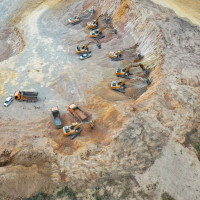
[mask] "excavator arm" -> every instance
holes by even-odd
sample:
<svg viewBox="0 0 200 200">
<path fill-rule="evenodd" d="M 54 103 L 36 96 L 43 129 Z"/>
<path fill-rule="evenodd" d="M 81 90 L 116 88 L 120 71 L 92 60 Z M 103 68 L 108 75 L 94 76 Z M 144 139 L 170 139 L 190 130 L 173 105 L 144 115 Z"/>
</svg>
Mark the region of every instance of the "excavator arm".
<svg viewBox="0 0 200 200">
<path fill-rule="evenodd" d="M 93 22 L 96 24 L 97 24 L 100 18 L 104 16 L 103 14 L 99 15 L 98 18 Z"/>
<path fill-rule="evenodd" d="M 126 80 L 124 80 L 121 84 L 121 86 L 124 86 L 126 82 Z"/>
</svg>

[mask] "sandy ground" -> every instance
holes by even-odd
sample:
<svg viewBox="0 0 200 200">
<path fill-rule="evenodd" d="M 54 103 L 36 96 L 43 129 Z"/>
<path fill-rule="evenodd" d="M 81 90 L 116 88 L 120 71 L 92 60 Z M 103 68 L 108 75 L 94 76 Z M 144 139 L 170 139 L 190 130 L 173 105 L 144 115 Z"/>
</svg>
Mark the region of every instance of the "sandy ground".
<svg viewBox="0 0 200 200">
<path fill-rule="evenodd" d="M 199 26 L 200 26 L 200 2 L 197 0 L 187 1 L 189 0 L 151 0 L 154 2 L 158 4 L 171 9 L 175 11 L 178 16 L 183 18 L 187 18 L 193 23 Z"/>
<path fill-rule="evenodd" d="M 2 54 L 0 81 L 0 99 L 2 103 L 9 94 L 17 90 L 35 90 L 39 92 L 39 101 L 35 103 L 26 103 L 14 102 L 7 108 L 0 107 L 0 147 L 0 194 L 9 199 L 28 197 L 41 191 L 48 193 L 55 193 L 57 186 L 67 185 L 76 190 L 80 199 L 94 199 L 94 194 L 98 193 L 105 199 L 104 194 L 110 194 L 109 199 L 160 199 L 162 192 L 167 192 L 179 200 L 186 198 L 198 200 L 200 193 L 198 189 L 199 180 L 194 187 L 191 179 L 185 176 L 185 170 L 193 178 L 198 177 L 200 173 L 200 165 L 192 148 L 186 148 L 181 145 L 185 135 L 195 126 L 199 119 L 199 103 L 198 99 L 200 74 L 199 69 L 199 29 L 180 19 L 171 11 L 146 0 L 141 3 L 127 0 L 123 2 L 117 0 L 114 5 L 112 0 L 74 2 L 70 1 L 35 1 L 15 0 L 9 10 L 10 1 L 6 0 L 0 4 L 2 17 L 0 22 L 17 28 L 19 31 L 10 44 L 15 44 L 22 35 L 24 43 L 17 52 L 15 45 L 7 45 L 10 37 L 2 37 L 2 42 L 5 48 L 6 56 Z M 102 49 L 98 49 L 95 45 L 88 46 L 92 52 L 92 57 L 81 62 L 75 52 L 77 41 L 88 40 L 89 31 L 85 29 L 86 23 L 96 17 L 89 13 L 85 16 L 83 22 L 75 26 L 67 25 L 67 19 L 75 14 L 99 5 L 96 16 L 100 13 L 107 13 L 113 16 L 113 22 L 118 30 L 118 35 L 114 35 L 110 30 L 104 32 L 106 37 L 101 40 Z M 51 107 L 58 106 L 60 110 L 62 119 L 65 125 L 73 123 L 75 119 L 67 112 L 67 105 L 75 102 L 90 115 L 90 119 L 96 119 L 96 127 L 93 131 L 86 124 L 79 137 L 72 141 L 68 138 L 63 137 L 62 130 L 55 130 L 50 112 Z M 117 67 L 124 66 L 132 61 L 139 52 L 145 56 L 143 63 L 149 68 L 152 85 L 148 88 L 144 81 L 131 81 L 127 83 L 128 87 L 126 94 L 122 94 L 110 90 L 110 81 L 115 80 L 121 80 L 114 75 Z M 134 51 L 124 55 L 125 60 L 121 62 L 113 62 L 108 57 L 109 51 L 131 47 L 137 43 L 139 47 Z M 145 80 L 147 76 L 139 69 L 132 69 L 133 77 L 141 77 Z M 191 160 L 195 165 L 186 164 L 186 168 L 176 175 L 177 169 L 184 165 L 186 160 Z M 157 187 L 147 187 L 156 183 Z M 99 192 L 95 192 L 98 187 L 102 188 Z M 184 180 L 189 184 L 182 184 Z M 174 154 L 179 154 L 175 159 Z"/>
</svg>

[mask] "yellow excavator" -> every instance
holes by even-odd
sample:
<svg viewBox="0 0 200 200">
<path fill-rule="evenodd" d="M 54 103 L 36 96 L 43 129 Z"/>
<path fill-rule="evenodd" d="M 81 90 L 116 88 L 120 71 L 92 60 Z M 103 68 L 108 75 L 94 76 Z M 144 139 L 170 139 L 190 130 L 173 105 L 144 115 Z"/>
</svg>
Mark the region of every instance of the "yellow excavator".
<svg viewBox="0 0 200 200">
<path fill-rule="evenodd" d="M 129 80 L 127 80 L 121 81 L 123 80 L 117 81 L 112 81 L 111 84 L 111 89 L 122 93 L 125 93 L 125 90 L 127 87 L 125 83 L 128 81 L 132 80 L 130 78 Z M 146 80 L 140 77 L 135 77 L 137 78 L 132 78 L 133 81 L 134 79 L 138 79 L 143 81 L 147 81 L 146 82 L 149 86 L 151 83 L 152 82 L 148 79 L 146 79 Z"/>
<path fill-rule="evenodd" d="M 98 22 L 100 18 L 104 16 L 102 13 L 102 15 L 98 15 L 100 16 L 95 20 L 91 21 L 93 22 L 88 22 L 87 24 L 87 28 L 89 29 L 93 29 L 91 30 L 99 28 L 98 27 Z"/>
<path fill-rule="evenodd" d="M 68 19 L 68 22 L 73 25 L 75 25 L 81 22 L 82 21 L 79 15 L 75 15 L 75 16 Z"/>
<path fill-rule="evenodd" d="M 111 89 L 122 93 L 125 93 L 125 90 L 127 87 L 125 84 L 127 80 L 122 81 L 122 80 L 118 81 L 112 81 L 111 84 Z"/>
<path fill-rule="evenodd" d="M 73 25 L 75 25 L 81 22 L 82 20 L 81 19 L 84 15 L 85 13 L 89 11 L 89 12 L 93 11 L 92 12 L 94 15 L 95 11 L 94 8 L 90 10 L 91 11 L 87 10 L 86 10 L 79 15 L 75 15 L 75 16 L 68 19 L 68 22 Z"/>
<path fill-rule="evenodd" d="M 79 54 L 84 54 L 89 52 L 89 50 L 88 46 L 93 43 L 97 43 L 97 47 L 100 49 L 101 49 L 101 45 L 99 41 L 100 40 L 95 40 L 97 41 L 92 41 L 88 43 L 87 44 L 82 46 L 83 47 L 77 46 L 76 53 Z"/>
<path fill-rule="evenodd" d="M 120 51 L 111 51 L 109 54 L 109 59 L 110 57 L 112 61 L 118 61 L 123 60 L 123 56 L 122 58 L 124 52 L 131 50 L 133 48 L 127 48 L 129 49 L 125 49 Z M 135 62 L 137 62 L 142 60 L 143 58 L 144 57 L 140 55 L 142 54 L 138 54 L 137 60 L 136 58 L 134 61 Z"/>
<path fill-rule="evenodd" d="M 81 126 L 84 124 L 89 124 L 91 129 L 93 129 L 95 125 L 95 121 L 93 119 L 92 121 L 83 123 L 76 123 L 78 122 L 73 123 L 69 126 L 64 126 L 63 128 L 64 136 L 71 136 L 71 140 L 75 139 L 81 132 L 82 130 Z"/>
<path fill-rule="evenodd" d="M 110 28 L 114 31 L 115 34 L 117 34 L 117 30 L 115 29 L 114 28 L 112 24 L 107 26 L 106 26 L 102 28 L 93 30 L 90 32 L 90 37 L 96 39 L 100 39 L 104 37 L 106 37 L 102 35 L 103 30 Z"/>
<path fill-rule="evenodd" d="M 149 73 L 148 69 L 144 67 L 144 65 L 140 63 L 141 64 L 133 64 L 129 66 L 122 69 L 123 68 L 118 68 L 116 71 L 116 76 L 129 79 L 129 76 L 133 74 L 133 73 L 130 72 L 130 69 L 136 67 L 140 67 L 144 72 L 145 70 L 147 76 Z"/>
</svg>

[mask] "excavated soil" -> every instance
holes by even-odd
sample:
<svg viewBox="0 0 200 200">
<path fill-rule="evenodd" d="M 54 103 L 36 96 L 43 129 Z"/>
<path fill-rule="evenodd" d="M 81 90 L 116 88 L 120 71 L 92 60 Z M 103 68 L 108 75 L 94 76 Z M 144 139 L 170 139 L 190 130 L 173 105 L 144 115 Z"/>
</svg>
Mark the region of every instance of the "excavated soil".
<svg viewBox="0 0 200 200">
<path fill-rule="evenodd" d="M 21 199 L 30 197 L 40 192 L 56 195 L 57 191 L 65 185 L 74 190 L 78 199 L 160 199 L 163 192 L 167 192 L 177 200 L 188 199 L 198 200 L 200 196 L 199 186 L 200 166 L 198 155 L 192 143 L 185 145 L 189 133 L 195 129 L 198 133 L 199 113 L 199 82 L 200 78 L 199 63 L 200 32 L 199 28 L 177 17 L 173 11 L 155 4 L 147 0 L 142 1 L 130 0 L 119 1 L 105 0 L 97 1 L 93 0 L 73 1 L 59 0 L 33 1 L 17 0 L 11 5 L 9 0 L 0 3 L 1 15 L 0 23 L 5 27 L 0 30 L 0 44 L 2 50 L 0 54 L 0 99 L 2 103 L 7 96 L 17 90 L 35 90 L 39 92 L 39 101 L 35 103 L 14 102 L 7 108 L 1 107 L 0 124 L 0 196 L 4 199 Z M 68 125 L 77 120 L 67 111 L 67 106 L 72 103 L 76 103 L 97 123 L 92 131 L 88 124 L 83 125 L 83 132 L 73 141 L 68 137 L 64 137 L 62 130 L 55 129 L 50 111 L 51 107 L 58 106 L 61 113 L 61 117 L 64 125 Z M 102 48 L 98 49 L 95 44 L 88 46 L 92 52 L 92 58 L 81 61 L 75 51 L 78 41 L 89 42 L 89 31 L 85 28 L 88 21 L 95 19 L 100 13 L 109 15 L 114 26 L 119 34 L 115 34 L 109 29 L 103 32 L 105 36 L 101 41 Z M 139 54 L 143 54 L 144 58 L 142 62 L 148 69 L 151 74 L 147 75 L 139 68 L 130 69 L 133 73 L 131 80 L 126 83 L 128 87 L 125 94 L 110 90 L 110 81 L 123 79 L 115 76 L 115 72 L 118 67 L 124 67 L 130 64 Z M 131 51 L 124 53 L 123 61 L 111 61 L 108 55 L 110 51 L 117 50 L 134 47 Z M 84 12 L 83 21 L 75 26 L 68 24 L 67 18 Z M 99 22 L 102 26 L 107 25 L 103 17 Z M 152 81 L 150 87 L 146 83 L 147 77 Z M 93 7 L 97 12 L 90 12 Z"/>
</svg>

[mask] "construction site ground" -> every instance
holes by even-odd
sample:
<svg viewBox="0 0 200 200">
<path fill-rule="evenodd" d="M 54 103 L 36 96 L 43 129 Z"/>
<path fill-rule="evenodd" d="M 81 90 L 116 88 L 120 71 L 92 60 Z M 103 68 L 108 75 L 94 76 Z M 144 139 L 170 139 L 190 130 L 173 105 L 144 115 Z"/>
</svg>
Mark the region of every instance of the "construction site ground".
<svg viewBox="0 0 200 200">
<path fill-rule="evenodd" d="M 129 109 L 125 110 L 120 106 L 122 102 L 127 104 L 134 99 L 137 99 L 146 90 L 147 86 L 144 77 L 144 81 L 133 80 L 127 83 L 128 87 L 126 94 L 122 94 L 110 89 L 111 80 L 122 80 L 116 77 L 115 72 L 118 67 L 124 67 L 132 62 L 139 52 L 135 49 L 125 54 L 124 58 L 125 62 L 112 61 L 108 56 L 109 52 L 113 50 L 122 50 L 130 44 L 128 35 L 124 38 L 121 30 L 118 30 L 120 34 L 116 35 L 109 29 L 104 32 L 105 37 L 100 41 L 102 48 L 98 49 L 94 43 L 88 47 L 92 52 L 92 57 L 83 61 L 81 61 L 76 53 L 76 47 L 79 41 L 83 40 L 82 45 L 93 39 L 88 37 L 90 31 L 85 28 L 88 21 L 95 19 L 99 15 L 90 13 L 83 17 L 83 22 L 74 26 L 69 24 L 67 20 L 72 15 L 72 11 L 62 17 L 62 12 L 56 13 L 56 9 L 49 10 L 48 4 L 42 4 L 29 15 L 23 18 L 17 26 L 21 30 L 26 44 L 24 49 L 19 55 L 12 57 L 2 64 L 3 72 L 12 78 L 9 79 L 5 76 L 1 87 L 1 98 L 2 102 L 10 93 L 13 93 L 19 89 L 24 90 L 34 90 L 39 92 L 39 99 L 38 103 L 14 102 L 10 107 L 2 109 L 2 117 L 4 121 L 1 126 L 5 128 L 6 135 L 8 133 L 7 126 L 3 126 L 9 122 L 11 127 L 15 124 L 21 124 L 17 127 L 17 131 L 23 132 L 28 130 L 24 127 L 33 124 L 29 129 L 35 128 L 40 136 L 41 132 L 58 144 L 56 149 L 71 154 L 80 147 L 86 145 L 86 143 L 107 143 L 109 140 L 110 132 L 117 128 L 121 128 L 122 123 L 126 118 Z M 76 140 L 71 141 L 69 137 L 64 137 L 62 130 L 55 130 L 50 111 L 51 107 L 58 106 L 61 113 L 64 126 L 76 121 L 67 110 L 67 106 L 74 102 L 82 107 L 85 111 L 91 115 L 91 119 L 96 121 L 96 125 L 95 129 L 91 131 L 86 125 L 81 134 Z M 82 8 L 81 4 L 75 4 L 67 9 L 73 11 L 73 13 L 80 13 Z M 144 74 L 141 69 L 133 69 L 133 77 L 140 76 Z M 10 129 L 9 134 L 15 134 L 13 128 Z M 106 25 L 103 18 L 100 22 L 103 26 Z M 48 124 L 41 127 L 41 121 Z M 132 41 L 133 46 L 136 42 Z"/>
<path fill-rule="evenodd" d="M 113 200 L 117 199 L 160 200 L 163 193 L 167 193 L 177 200 L 189 199 L 199 200 L 200 192 L 200 171 L 198 138 L 200 117 L 199 94 L 200 78 L 199 63 L 200 29 L 187 20 L 181 19 L 171 10 L 160 6 L 148 0 L 139 1 L 133 0 L 84 0 L 80 1 L 66 0 L 4 0 L 0 5 L 0 102 L 2 102 L 0 109 L 0 198 L 8 200 L 28 198 L 40 192 L 52 194 L 58 198 L 68 199 L 68 197 L 57 197 L 57 192 L 67 185 L 71 190 L 75 191 L 78 199 L 106 199 Z M 88 124 L 81 125 L 83 130 L 80 135 L 73 140 L 64 136 L 62 129 L 56 130 L 50 108 L 58 106 L 64 126 L 77 121 L 66 108 L 73 102 L 89 115 L 89 120 L 95 120 L 95 126 L 92 130 Z M 91 44 L 89 48 L 93 56 L 85 60 L 80 60 L 76 52 L 76 47 L 91 41 L 86 25 L 98 16 L 105 13 L 111 18 L 111 22 L 117 30 L 118 34 L 109 29 L 103 31 L 104 38 L 100 40 L 102 49 L 97 48 L 96 44 Z M 128 87 L 125 94 L 110 89 L 111 81 L 124 79 L 115 76 L 116 70 L 130 65 L 139 53 L 145 57 L 141 62 L 149 69 L 149 76 L 139 67 L 130 69 L 133 74 L 126 84 Z M 35 103 L 19 102 L 14 100 L 9 107 L 3 107 L 3 103 L 8 96 L 19 90 L 39 92 L 39 100 Z M 119 51 L 128 48 L 132 50 L 123 53 L 124 60 L 118 61 L 112 61 L 108 56 L 110 51 Z M 82 23 L 75 25 L 68 24 L 68 19 L 83 12 Z M 103 16 L 99 21 L 100 26 L 108 25 Z M 147 78 L 151 81 L 151 86 L 146 83 Z M 95 8 L 95 15 L 90 11 Z"/>
</svg>

